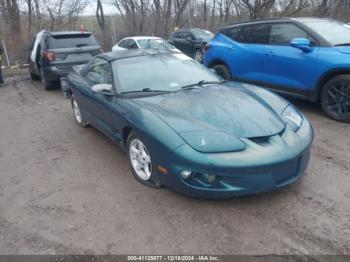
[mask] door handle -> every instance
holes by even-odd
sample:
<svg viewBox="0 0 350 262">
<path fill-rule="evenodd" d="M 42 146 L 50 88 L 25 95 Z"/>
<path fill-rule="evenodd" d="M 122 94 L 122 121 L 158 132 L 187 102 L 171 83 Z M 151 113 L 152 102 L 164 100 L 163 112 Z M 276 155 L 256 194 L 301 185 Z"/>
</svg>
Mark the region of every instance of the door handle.
<svg viewBox="0 0 350 262">
<path fill-rule="evenodd" d="M 236 48 L 234 47 L 228 47 L 228 50 L 232 51 L 236 51 Z"/>
<path fill-rule="evenodd" d="M 269 51 L 264 54 L 267 56 L 275 56 L 275 53 L 273 51 Z"/>
</svg>

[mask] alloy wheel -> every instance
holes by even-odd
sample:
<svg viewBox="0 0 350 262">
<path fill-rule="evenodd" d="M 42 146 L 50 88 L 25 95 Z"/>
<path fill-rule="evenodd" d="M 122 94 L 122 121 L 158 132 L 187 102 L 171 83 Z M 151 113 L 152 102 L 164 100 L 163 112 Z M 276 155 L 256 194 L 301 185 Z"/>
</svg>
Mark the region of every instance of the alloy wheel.
<svg viewBox="0 0 350 262">
<path fill-rule="evenodd" d="M 79 123 L 77 124 L 82 124 L 82 119 L 80 110 L 78 105 L 75 99 L 73 101 L 73 110 L 75 115 L 76 121 Z"/>
<path fill-rule="evenodd" d="M 326 93 L 326 103 L 325 105 L 328 111 L 332 114 L 340 118 L 346 118 L 350 117 L 350 82 L 346 81 L 337 81 L 335 82 L 334 82 L 327 88 Z"/>
<path fill-rule="evenodd" d="M 131 142 L 129 146 L 129 154 L 132 167 L 139 178 L 144 181 L 147 181 L 151 179 L 152 171 L 152 164 L 150 155 L 146 147 L 141 140 L 135 138 Z"/>
</svg>

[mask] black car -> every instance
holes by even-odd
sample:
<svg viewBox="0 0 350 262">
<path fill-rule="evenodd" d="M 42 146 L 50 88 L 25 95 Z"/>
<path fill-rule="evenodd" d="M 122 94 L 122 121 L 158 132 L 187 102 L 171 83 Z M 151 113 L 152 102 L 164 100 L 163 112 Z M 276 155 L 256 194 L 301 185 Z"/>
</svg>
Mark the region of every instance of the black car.
<svg viewBox="0 0 350 262">
<path fill-rule="evenodd" d="M 178 31 L 172 33 L 171 37 L 168 41 L 172 44 L 178 49 L 187 55 L 202 63 L 203 61 L 203 48 L 214 36 L 212 32 L 205 30 L 196 28 L 194 29 L 182 29 Z"/>
<path fill-rule="evenodd" d="M 66 76 L 71 72 L 73 66 L 87 63 L 94 56 L 102 52 L 101 47 L 93 35 L 88 32 L 43 32 L 38 34 L 30 49 L 32 53 L 29 58 L 29 70 L 32 80 L 42 80 L 45 90 L 49 90 L 54 88 L 56 83 L 57 85 L 61 78 Z"/>
</svg>

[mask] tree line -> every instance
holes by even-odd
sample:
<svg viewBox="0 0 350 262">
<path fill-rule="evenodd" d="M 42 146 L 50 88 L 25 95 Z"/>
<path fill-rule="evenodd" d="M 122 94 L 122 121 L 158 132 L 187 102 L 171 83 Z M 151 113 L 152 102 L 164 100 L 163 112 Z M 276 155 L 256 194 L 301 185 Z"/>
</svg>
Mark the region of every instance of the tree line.
<svg viewBox="0 0 350 262">
<path fill-rule="evenodd" d="M 84 25 L 86 29 L 95 33 L 107 51 L 114 42 L 127 35 L 155 35 L 168 38 L 171 32 L 177 28 L 188 27 L 201 27 L 215 32 L 220 26 L 240 21 L 255 20 L 269 17 L 298 16 L 332 17 L 350 23 L 350 0 L 0 0 L 0 38 L 8 43 L 9 51 L 15 59 L 23 60 L 25 56 L 25 49 L 38 31 L 43 29 L 51 31 L 64 30 L 79 30 L 80 24 Z M 88 6 L 90 10 L 94 10 L 94 14 L 82 15 Z"/>
</svg>

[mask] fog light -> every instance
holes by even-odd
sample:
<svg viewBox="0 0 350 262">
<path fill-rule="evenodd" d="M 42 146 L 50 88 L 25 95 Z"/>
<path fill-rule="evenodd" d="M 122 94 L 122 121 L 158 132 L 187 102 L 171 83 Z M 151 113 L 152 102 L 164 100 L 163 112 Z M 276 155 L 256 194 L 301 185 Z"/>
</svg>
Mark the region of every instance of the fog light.
<svg viewBox="0 0 350 262">
<path fill-rule="evenodd" d="M 192 172 L 191 170 L 182 170 L 181 172 L 181 176 L 183 179 L 187 179 L 191 176 Z"/>
<path fill-rule="evenodd" d="M 216 177 L 216 175 L 213 175 L 205 174 L 205 176 L 208 182 L 211 183 L 215 181 Z"/>
</svg>

